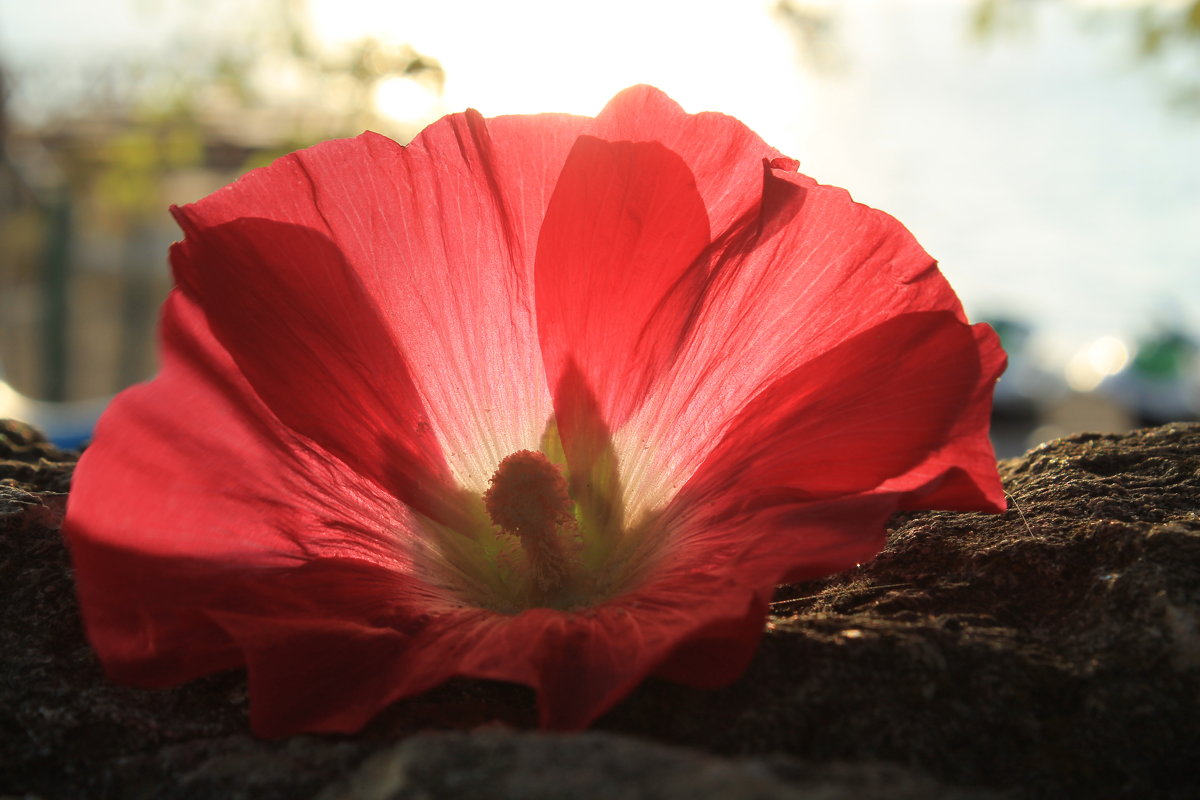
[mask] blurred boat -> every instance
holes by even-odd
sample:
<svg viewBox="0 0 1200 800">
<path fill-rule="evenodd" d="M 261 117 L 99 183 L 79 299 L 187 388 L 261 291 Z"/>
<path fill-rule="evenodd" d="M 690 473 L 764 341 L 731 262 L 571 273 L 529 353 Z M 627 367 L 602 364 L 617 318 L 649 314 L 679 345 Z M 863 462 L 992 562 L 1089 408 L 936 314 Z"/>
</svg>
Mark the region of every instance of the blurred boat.
<svg viewBox="0 0 1200 800">
<path fill-rule="evenodd" d="M 1200 347 L 1195 339 L 1177 326 L 1161 326 L 1137 343 L 1134 355 L 1125 368 L 1104 378 L 1097 387 L 1097 392 L 1123 405 L 1145 425 L 1200 419 Z"/>
<path fill-rule="evenodd" d="M 1046 406 L 1066 393 L 1066 388 L 1060 376 L 1041 362 L 1031 344 L 1034 331 L 1028 323 L 1008 317 L 999 317 L 986 320 L 997 333 L 1008 358 L 1008 366 L 995 387 L 993 404 L 994 416 L 1016 420 L 1037 418 Z"/>
</svg>

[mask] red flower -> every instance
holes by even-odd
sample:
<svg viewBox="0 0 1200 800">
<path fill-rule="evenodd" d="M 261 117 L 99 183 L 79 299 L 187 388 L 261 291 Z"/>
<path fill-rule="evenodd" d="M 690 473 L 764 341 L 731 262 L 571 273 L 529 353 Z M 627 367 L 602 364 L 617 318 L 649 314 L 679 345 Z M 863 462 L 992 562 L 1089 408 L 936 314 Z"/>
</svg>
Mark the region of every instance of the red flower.
<svg viewBox="0 0 1200 800">
<path fill-rule="evenodd" d="M 157 687 L 243 664 L 248 668 L 254 729 L 263 734 L 356 730 L 388 703 L 460 675 L 517 682 L 536 688 L 544 726 L 585 727 L 651 673 L 705 687 L 731 681 L 752 656 L 775 584 L 829 574 L 869 559 L 882 547 L 885 520 L 899 508 L 1002 510 L 1003 497 L 986 433 L 992 388 L 1005 360 L 991 329 L 970 325 L 936 265 L 897 221 L 809 179 L 732 117 L 686 114 L 654 88 L 622 92 L 596 119 L 554 115 L 481 118 L 475 111 L 445 117 L 405 147 L 372 133 L 293 154 L 174 214 L 186 236 L 170 253 L 177 285 L 162 314 L 162 373 L 115 400 L 78 467 L 66 523 L 89 637 L 113 680 Z"/>
</svg>

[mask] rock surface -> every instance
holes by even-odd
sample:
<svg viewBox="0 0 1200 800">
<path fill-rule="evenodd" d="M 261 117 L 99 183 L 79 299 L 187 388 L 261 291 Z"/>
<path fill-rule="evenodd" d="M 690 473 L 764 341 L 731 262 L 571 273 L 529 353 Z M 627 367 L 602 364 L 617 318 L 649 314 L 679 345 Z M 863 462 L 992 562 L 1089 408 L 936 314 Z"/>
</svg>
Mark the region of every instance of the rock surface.
<svg viewBox="0 0 1200 800">
<path fill-rule="evenodd" d="M 727 689 L 705 693 L 652 680 L 583 735 L 552 735 L 532 731 L 532 694 L 521 687 L 462 680 L 393 707 L 359 736 L 257 740 L 247 732 L 245 678 L 227 673 L 169 690 L 144 691 L 107 684 L 82 635 L 64 546 L 58 532 L 74 459 L 17 422 L 0 427 L 0 798 L 293 798 L 397 800 L 412 798 L 775 798 L 1200 797 L 1200 425 L 1175 424 L 1121 436 L 1076 435 L 1000 464 L 1012 507 L 1003 515 L 921 513 L 895 518 L 888 547 L 876 560 L 846 575 L 781 589 L 758 656 L 744 677 Z"/>
</svg>

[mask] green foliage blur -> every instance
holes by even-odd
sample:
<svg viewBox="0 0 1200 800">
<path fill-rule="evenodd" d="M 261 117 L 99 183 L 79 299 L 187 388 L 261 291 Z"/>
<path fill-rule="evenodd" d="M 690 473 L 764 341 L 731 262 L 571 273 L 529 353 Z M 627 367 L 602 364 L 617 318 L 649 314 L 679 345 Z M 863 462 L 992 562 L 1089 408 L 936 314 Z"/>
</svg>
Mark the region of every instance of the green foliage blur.
<svg viewBox="0 0 1200 800">
<path fill-rule="evenodd" d="M 335 47 L 320 42 L 310 28 L 305 0 L 259 0 L 225 7 L 220 36 L 194 37 L 188 26 L 202 15 L 211 30 L 216 6 L 195 4 L 182 24 L 171 57 L 150 63 L 134 58 L 96 66 L 92 85 L 31 115 L 17 116 L 13 100 L 23 88 L 25 96 L 48 95 L 56 80 L 52 68 L 38 87 L 35 76 L 0 72 L 0 377 L 25 395 L 57 401 L 106 395 L 148 376 L 154 371 L 153 327 L 156 310 L 171 285 L 164 256 L 177 232 L 166 211 L 170 204 L 194 201 L 252 168 L 318 141 L 375 130 L 405 141 L 428 119 L 402 124 L 378 113 L 373 98 L 382 80 L 413 80 L 436 97 L 444 79 L 437 61 L 406 46 L 365 38 Z"/>
<path fill-rule="evenodd" d="M 1200 0 L 1145 0 L 1141 2 L 1092 4 L 1062 0 L 976 0 L 971 17 L 971 32 L 982 41 L 1000 36 L 1029 35 L 1036 32 L 1036 12 L 1045 2 L 1066 2 L 1076 8 L 1081 22 L 1096 30 L 1118 28 L 1128 40 L 1128 50 L 1135 59 L 1145 65 L 1162 67 L 1165 95 L 1168 102 L 1183 112 L 1200 116 Z"/>
</svg>

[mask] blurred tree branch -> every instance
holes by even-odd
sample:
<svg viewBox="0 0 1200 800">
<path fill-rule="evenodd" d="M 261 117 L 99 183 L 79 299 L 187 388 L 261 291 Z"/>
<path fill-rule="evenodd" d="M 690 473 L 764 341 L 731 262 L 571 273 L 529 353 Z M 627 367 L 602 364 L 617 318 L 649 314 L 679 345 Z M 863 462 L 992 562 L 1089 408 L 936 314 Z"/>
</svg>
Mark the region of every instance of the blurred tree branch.
<svg viewBox="0 0 1200 800">
<path fill-rule="evenodd" d="M 1036 25 L 1036 10 L 1046 3 L 1057 2 L 1072 6 L 1085 19 L 1096 26 L 1121 27 L 1128 31 L 1131 53 L 1144 64 L 1163 66 L 1174 104 L 1200 114 L 1200 0 L 1145 0 L 1141 2 L 1112 4 L 1083 3 L 1072 0 L 977 0 L 973 8 L 971 26 L 973 34 L 982 39 L 1030 32 Z"/>
</svg>

